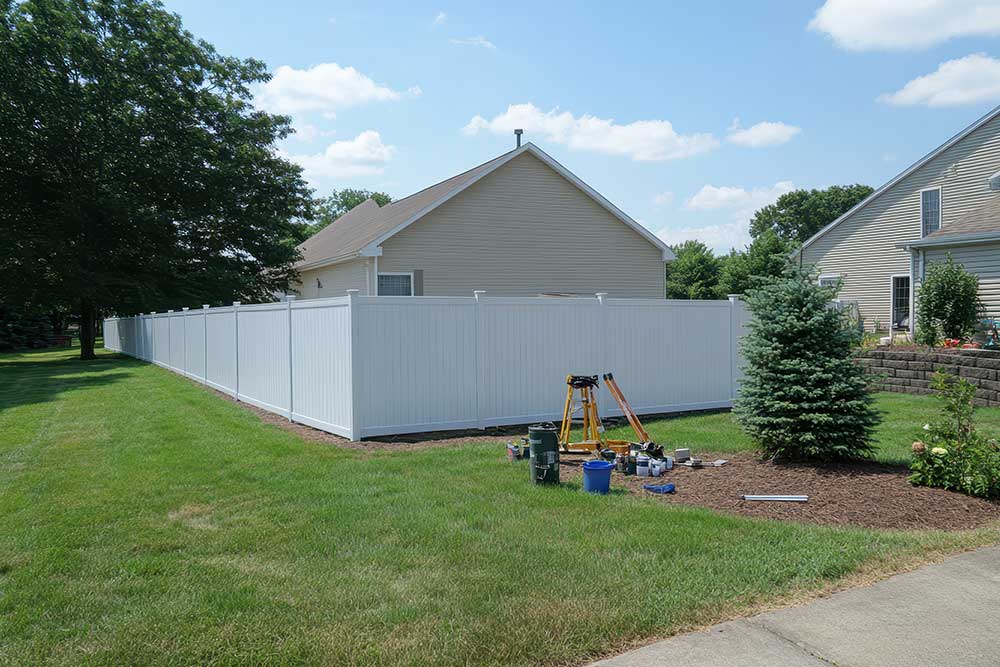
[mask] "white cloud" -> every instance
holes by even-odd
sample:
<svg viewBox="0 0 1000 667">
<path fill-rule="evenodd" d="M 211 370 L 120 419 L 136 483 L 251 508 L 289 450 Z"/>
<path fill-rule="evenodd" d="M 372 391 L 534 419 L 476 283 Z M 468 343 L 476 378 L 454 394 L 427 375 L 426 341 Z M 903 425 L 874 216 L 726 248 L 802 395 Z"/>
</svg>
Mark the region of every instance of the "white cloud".
<svg viewBox="0 0 1000 667">
<path fill-rule="evenodd" d="M 717 255 L 725 254 L 734 248 L 741 248 L 750 243 L 749 226 L 745 223 L 733 221 L 733 222 L 698 227 L 694 226 L 662 229 L 656 235 L 667 244 L 672 246 L 688 240 L 697 240 L 703 242 Z"/>
<path fill-rule="evenodd" d="M 893 93 L 882 94 L 877 101 L 898 106 L 922 105 L 936 107 L 964 105 L 996 100 L 1000 99 L 1000 61 L 982 53 L 979 53 L 941 63 L 936 71 L 909 81 L 903 88 Z"/>
<path fill-rule="evenodd" d="M 381 174 L 387 164 L 396 152 L 396 147 L 383 143 L 378 132 L 369 129 L 357 135 L 354 139 L 338 141 L 329 144 L 324 151 L 316 154 L 285 154 L 286 157 L 303 167 L 305 178 L 311 182 L 327 179 L 346 178 Z"/>
<path fill-rule="evenodd" d="M 496 46 L 482 35 L 475 36 L 461 39 L 455 38 L 448 40 L 453 44 L 460 45 L 481 47 L 491 50 L 497 50 Z"/>
<path fill-rule="evenodd" d="M 896 49 L 925 48 L 954 38 L 970 36 L 1000 36 L 1000 6 L 993 0 L 827 0 L 808 24 L 809 29 L 827 33 L 840 48 L 856 51 L 879 49 Z"/>
<path fill-rule="evenodd" d="M 393 101 L 401 99 L 405 94 L 418 97 L 421 93 L 419 86 L 413 86 L 405 93 L 377 83 L 353 67 L 342 67 L 336 63 L 322 63 L 307 69 L 296 69 L 286 65 L 276 69 L 272 79 L 259 87 L 255 96 L 258 106 L 271 112 L 287 114 L 316 111 L 330 114 L 339 109 L 354 107 L 377 101 Z"/>
<path fill-rule="evenodd" d="M 772 186 L 748 190 L 742 187 L 705 185 L 684 203 L 684 208 L 693 211 L 724 211 L 729 212 L 730 221 L 726 223 L 716 223 L 704 226 L 691 226 L 662 230 L 658 234 L 663 240 L 671 244 L 690 239 L 701 240 L 718 252 L 725 252 L 734 247 L 741 247 L 749 242 L 749 223 L 756 210 L 775 202 L 781 195 L 796 189 L 793 181 L 779 181 Z"/>
<path fill-rule="evenodd" d="M 301 122 L 294 119 L 292 124 L 295 130 L 294 138 L 307 142 L 310 142 L 318 138 L 333 136 L 336 132 L 332 130 L 323 130 L 316 126 L 307 122 Z"/>
<path fill-rule="evenodd" d="M 658 193 L 654 195 L 653 200 L 654 205 L 659 206 L 668 206 L 673 202 L 674 198 L 674 193 L 671 191 L 663 191 L 665 192 Z"/>
<path fill-rule="evenodd" d="M 528 136 L 536 134 L 548 141 L 565 145 L 574 150 L 591 151 L 606 154 L 627 156 L 636 161 L 660 161 L 694 156 L 708 151 L 719 145 L 718 140 L 710 134 L 681 135 L 676 132 L 668 120 L 644 120 L 622 125 L 610 118 L 604 119 L 586 114 L 577 117 L 567 111 L 561 113 L 557 108 L 545 113 L 531 103 L 510 105 L 506 111 L 489 120 L 477 115 L 463 129 L 464 134 L 475 135 L 482 130 L 498 134 L 510 134 L 515 128 L 522 128 Z"/>
<path fill-rule="evenodd" d="M 440 10 L 431 21 L 431 28 L 437 27 L 445 23 L 448 17 L 446 13 Z"/>
<path fill-rule="evenodd" d="M 801 128 L 781 122 L 760 122 L 748 128 L 742 127 L 739 118 L 735 118 L 727 131 L 727 142 L 746 147 L 755 148 L 774 146 L 780 145 L 788 142 L 796 135 L 801 132 Z"/>
</svg>

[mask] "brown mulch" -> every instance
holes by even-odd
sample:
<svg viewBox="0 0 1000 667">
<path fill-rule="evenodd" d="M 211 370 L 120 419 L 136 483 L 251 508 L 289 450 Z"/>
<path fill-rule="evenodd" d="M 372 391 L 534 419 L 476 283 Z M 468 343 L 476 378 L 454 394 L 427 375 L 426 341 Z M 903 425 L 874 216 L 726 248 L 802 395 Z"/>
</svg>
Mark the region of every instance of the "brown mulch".
<svg viewBox="0 0 1000 667">
<path fill-rule="evenodd" d="M 884 529 L 931 529 L 954 530 L 972 529 L 1000 520 L 1000 504 L 945 490 L 913 486 L 908 481 L 909 470 L 905 467 L 874 463 L 848 463 L 819 465 L 768 462 L 751 453 L 699 454 L 704 461 L 729 460 L 723 467 L 694 469 L 679 465 L 659 478 L 626 476 L 614 471 L 611 488 L 618 487 L 668 503 L 700 506 L 748 517 L 796 521 L 839 526 L 856 526 Z M 744 495 L 808 495 L 806 503 L 745 501 L 740 498 Z M 572 480 L 583 474 L 579 464 L 585 457 L 563 456 L 561 479 Z M 642 489 L 644 483 L 675 483 L 676 493 L 656 494 Z"/>
</svg>

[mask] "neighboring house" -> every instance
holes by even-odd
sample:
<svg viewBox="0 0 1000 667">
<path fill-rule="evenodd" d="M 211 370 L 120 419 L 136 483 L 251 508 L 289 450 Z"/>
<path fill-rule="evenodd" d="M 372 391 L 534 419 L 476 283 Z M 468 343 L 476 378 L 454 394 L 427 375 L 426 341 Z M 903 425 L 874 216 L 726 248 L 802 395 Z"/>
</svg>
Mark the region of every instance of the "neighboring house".
<svg viewBox="0 0 1000 667">
<path fill-rule="evenodd" d="M 916 295 L 929 262 L 944 260 L 949 252 L 957 262 L 980 277 L 980 295 L 990 315 L 1000 316 L 1000 106 L 925 156 L 804 243 L 798 254 L 801 265 L 818 267 L 821 283 L 843 282 L 839 300 L 856 303 L 867 328 L 912 330 Z"/>
<path fill-rule="evenodd" d="M 675 258 L 665 244 L 533 144 L 528 143 L 468 171 L 380 208 L 370 199 L 348 212 L 299 246 L 303 258 L 296 266 L 300 274 L 299 292 L 302 298 L 343 297 L 348 289 L 358 289 L 361 295 L 471 296 L 474 290 L 484 290 L 490 296 L 587 295 L 604 292 L 613 297 L 664 298 L 664 263 Z"/>
</svg>

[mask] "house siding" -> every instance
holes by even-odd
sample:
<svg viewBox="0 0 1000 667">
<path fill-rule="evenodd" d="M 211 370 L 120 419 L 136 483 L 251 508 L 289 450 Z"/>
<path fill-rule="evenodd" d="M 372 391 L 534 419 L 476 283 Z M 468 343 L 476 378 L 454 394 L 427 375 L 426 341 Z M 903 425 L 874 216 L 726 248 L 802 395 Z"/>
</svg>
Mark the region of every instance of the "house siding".
<svg viewBox="0 0 1000 667">
<path fill-rule="evenodd" d="M 989 198 L 999 196 L 988 189 L 987 178 L 1000 169 L 1000 119 L 993 119 L 900 181 L 863 208 L 834 227 L 801 252 L 801 261 L 804 266 L 815 266 L 823 274 L 841 274 L 843 281 L 840 299 L 857 302 L 867 328 L 871 330 L 877 322 L 884 328 L 890 320 L 890 276 L 910 273 L 910 253 L 896 246 L 898 242 L 921 238 L 920 205 L 920 190 L 942 187 L 942 230 L 958 217 L 986 203 Z"/>
<path fill-rule="evenodd" d="M 525 152 L 383 243 L 383 255 L 379 259 L 379 272 L 422 270 L 425 296 L 469 296 L 473 290 L 486 290 L 489 294 L 501 296 L 536 296 L 543 292 L 564 292 L 582 294 L 605 292 L 614 297 L 664 298 L 664 266 L 662 251 L 625 224 L 536 157 Z"/>
<path fill-rule="evenodd" d="M 358 259 L 300 272 L 300 283 L 298 290 L 300 297 L 304 299 L 338 297 L 345 296 L 348 289 L 358 289 L 361 295 L 368 295 L 368 266 L 370 259 Z M 322 288 L 317 288 L 317 277 L 322 284 Z"/>
<path fill-rule="evenodd" d="M 926 266 L 933 262 L 946 261 L 949 252 L 955 262 L 964 266 L 966 270 L 979 276 L 980 284 L 979 291 L 985 310 L 985 314 L 992 317 L 1000 317 L 1000 243 L 948 248 L 935 248 L 926 250 L 924 260 Z"/>
</svg>

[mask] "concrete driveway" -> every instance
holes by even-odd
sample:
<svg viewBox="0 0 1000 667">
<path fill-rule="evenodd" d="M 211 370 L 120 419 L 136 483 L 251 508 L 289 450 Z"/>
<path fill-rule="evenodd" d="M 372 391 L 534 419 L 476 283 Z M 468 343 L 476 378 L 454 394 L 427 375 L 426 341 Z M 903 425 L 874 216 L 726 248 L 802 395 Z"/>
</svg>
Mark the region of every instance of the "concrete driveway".
<svg viewBox="0 0 1000 667">
<path fill-rule="evenodd" d="M 595 663 L 595 667 L 685 666 L 808 667 L 836 665 L 844 667 L 911 667 L 917 665 L 957 665 L 972 667 L 1000 665 L 1000 547 L 990 547 L 967 553 L 866 587 L 844 591 L 805 605 L 720 624 L 705 631 L 682 635 Z"/>
</svg>

